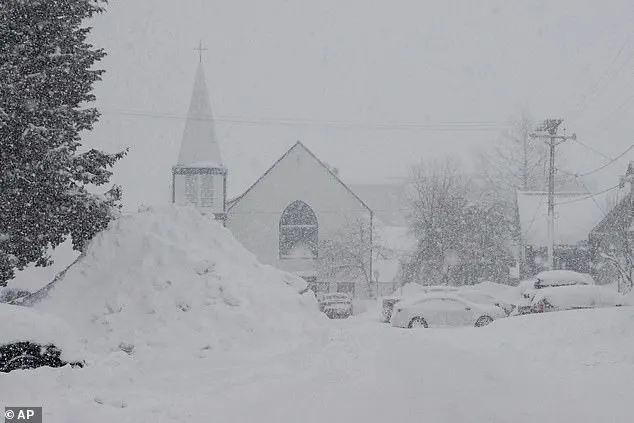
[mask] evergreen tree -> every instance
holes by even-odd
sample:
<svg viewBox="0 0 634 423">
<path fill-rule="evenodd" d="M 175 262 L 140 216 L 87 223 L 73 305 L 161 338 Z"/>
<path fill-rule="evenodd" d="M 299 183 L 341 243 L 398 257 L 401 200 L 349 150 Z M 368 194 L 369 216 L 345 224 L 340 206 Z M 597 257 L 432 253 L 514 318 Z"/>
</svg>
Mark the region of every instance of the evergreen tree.
<svg viewBox="0 0 634 423">
<path fill-rule="evenodd" d="M 21 270 L 32 262 L 41 267 L 52 263 L 47 249 L 60 245 L 70 236 L 75 250 L 82 250 L 93 236 L 106 227 L 119 207 L 121 191 L 116 185 L 103 195 L 90 193 L 88 187 L 107 184 L 113 172 L 109 170 L 125 153 L 108 154 L 97 150 L 81 149 L 81 132 L 91 131 L 99 116 L 98 110 L 87 105 L 95 100 L 93 84 L 101 79 L 104 70 L 92 70 L 93 65 L 105 56 L 105 52 L 86 42 L 91 29 L 82 25 L 85 20 L 103 11 L 104 0 L 1 0 L 0 9 L 0 287 L 12 278 L 16 269 Z"/>
</svg>

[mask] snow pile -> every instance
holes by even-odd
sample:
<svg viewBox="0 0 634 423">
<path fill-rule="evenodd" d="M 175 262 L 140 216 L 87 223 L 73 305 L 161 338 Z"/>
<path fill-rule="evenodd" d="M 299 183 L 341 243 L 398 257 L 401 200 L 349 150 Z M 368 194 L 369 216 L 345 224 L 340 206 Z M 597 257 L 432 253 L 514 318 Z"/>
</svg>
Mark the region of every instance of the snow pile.
<svg viewBox="0 0 634 423">
<path fill-rule="evenodd" d="M 79 336 L 85 339 L 90 346 L 100 349 L 136 351 L 154 347 L 175 347 L 195 351 L 228 351 L 237 345 L 252 346 L 296 338 L 320 330 L 324 317 L 319 311 L 313 293 L 300 294 L 307 286 L 301 278 L 258 263 L 255 257 L 237 242 L 228 230 L 193 209 L 169 206 L 164 208 L 142 208 L 138 213 L 121 217 L 93 240 L 86 254 L 49 293 L 48 297 L 34 306 L 62 316 L 75 326 Z"/>
<path fill-rule="evenodd" d="M 569 286 L 549 288 L 545 288 L 538 291 L 533 300 L 534 303 L 544 300 L 556 308 L 561 309 L 569 309 L 579 307 L 589 307 L 594 308 L 630 305 L 628 298 L 614 290 L 605 287 L 593 285 L 579 285 L 577 286 Z"/>
<path fill-rule="evenodd" d="M 70 362 L 81 361 L 86 358 L 81 346 L 76 340 L 72 332 L 64 321 L 50 314 L 24 307 L 5 304 L 0 304 L 0 321 L 3 325 L 0 329 L 0 346 L 20 342 L 32 342 L 42 346 L 53 344 L 61 350 L 61 359 Z"/>
</svg>

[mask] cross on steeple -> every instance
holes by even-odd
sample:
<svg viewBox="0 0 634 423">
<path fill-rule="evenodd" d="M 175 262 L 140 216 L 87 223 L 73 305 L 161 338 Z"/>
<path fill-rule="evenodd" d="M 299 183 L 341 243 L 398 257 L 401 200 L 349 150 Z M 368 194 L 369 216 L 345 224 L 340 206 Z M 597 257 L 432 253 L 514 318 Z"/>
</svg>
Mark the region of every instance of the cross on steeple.
<svg viewBox="0 0 634 423">
<path fill-rule="evenodd" d="M 202 55 L 203 51 L 207 51 L 208 49 L 203 47 L 203 43 L 202 40 L 199 40 L 199 46 L 193 50 L 200 52 L 199 53 L 199 58 L 201 64 L 202 62 Z"/>
</svg>

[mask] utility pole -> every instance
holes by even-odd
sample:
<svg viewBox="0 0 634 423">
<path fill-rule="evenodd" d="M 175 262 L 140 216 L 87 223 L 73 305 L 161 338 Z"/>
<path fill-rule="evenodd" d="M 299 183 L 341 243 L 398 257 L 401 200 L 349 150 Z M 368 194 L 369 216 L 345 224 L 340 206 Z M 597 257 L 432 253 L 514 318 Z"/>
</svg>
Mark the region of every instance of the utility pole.
<svg viewBox="0 0 634 423">
<path fill-rule="evenodd" d="M 555 233 L 554 226 L 555 192 L 555 157 L 556 147 L 569 139 L 576 140 L 576 133 L 570 136 L 562 135 L 558 135 L 558 129 L 564 119 L 546 119 L 541 127 L 537 128 L 537 131 L 530 134 L 531 138 L 543 139 L 549 147 L 549 164 L 548 187 L 548 269 L 554 270 L 554 249 L 555 245 L 554 238 Z"/>
</svg>

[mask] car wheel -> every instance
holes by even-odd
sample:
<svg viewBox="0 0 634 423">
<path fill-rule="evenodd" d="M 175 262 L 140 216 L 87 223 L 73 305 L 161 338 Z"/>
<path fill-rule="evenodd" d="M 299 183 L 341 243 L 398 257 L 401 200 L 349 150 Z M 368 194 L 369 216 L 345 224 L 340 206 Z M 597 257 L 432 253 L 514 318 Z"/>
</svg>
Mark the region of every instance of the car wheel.
<svg viewBox="0 0 634 423">
<path fill-rule="evenodd" d="M 411 328 L 428 328 L 428 327 L 427 323 L 424 318 L 420 317 L 414 317 L 410 322 L 408 327 Z"/>
<path fill-rule="evenodd" d="M 480 316 L 475 323 L 475 327 L 481 327 L 486 326 L 493 322 L 493 318 L 492 318 L 489 316 Z"/>
<path fill-rule="evenodd" d="M 20 370 L 37 368 L 45 365 L 42 359 L 29 355 L 22 355 L 13 358 L 7 363 L 4 369 L 5 372 L 10 372 L 16 370 Z"/>
</svg>

